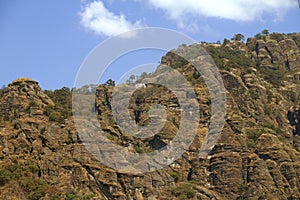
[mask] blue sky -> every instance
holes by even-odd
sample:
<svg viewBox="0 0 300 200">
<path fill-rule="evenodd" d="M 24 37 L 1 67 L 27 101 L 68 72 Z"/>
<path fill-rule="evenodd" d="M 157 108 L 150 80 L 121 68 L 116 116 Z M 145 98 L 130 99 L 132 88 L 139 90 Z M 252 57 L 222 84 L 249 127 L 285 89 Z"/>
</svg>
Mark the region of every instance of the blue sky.
<svg viewBox="0 0 300 200">
<path fill-rule="evenodd" d="M 65 86 L 72 87 L 79 67 L 92 49 L 111 36 L 136 28 L 151 27 L 159 27 L 173 29 L 183 33 L 198 41 L 205 41 L 212 42 L 226 38 L 230 38 L 236 33 L 242 33 L 247 37 L 252 36 L 266 28 L 272 32 L 300 32 L 300 11 L 297 0 L 229 0 L 225 1 L 219 0 L 143 0 L 105 0 L 101 1 L 75 0 L 0 0 L 0 87 L 19 77 L 29 77 L 38 81 L 43 89 L 53 89 Z M 114 67 L 104 77 L 117 79 L 132 67 L 149 62 L 157 63 L 164 52 L 146 52 L 120 59 Z"/>
</svg>

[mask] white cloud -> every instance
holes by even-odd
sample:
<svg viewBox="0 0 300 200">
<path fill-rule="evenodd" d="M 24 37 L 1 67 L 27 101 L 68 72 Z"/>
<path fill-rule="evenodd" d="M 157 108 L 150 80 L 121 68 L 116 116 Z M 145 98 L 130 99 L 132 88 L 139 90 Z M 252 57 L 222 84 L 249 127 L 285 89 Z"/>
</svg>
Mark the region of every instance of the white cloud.
<svg viewBox="0 0 300 200">
<path fill-rule="evenodd" d="M 122 14 L 118 15 L 106 9 L 102 1 L 94 1 L 85 5 L 80 13 L 81 21 L 81 25 L 99 35 L 112 36 L 125 32 L 129 31 L 133 29 L 140 28 L 144 26 L 141 22 L 142 21 L 137 21 L 133 23 L 127 20 L 125 16 L 125 15 Z"/>
<path fill-rule="evenodd" d="M 148 2 L 151 6 L 155 8 L 160 9 L 166 12 L 169 18 L 176 20 L 179 26 L 187 21 L 186 18 L 190 19 L 192 15 L 193 18 L 206 17 L 214 17 L 224 19 L 235 20 L 233 21 L 243 22 L 259 20 L 263 20 L 263 15 L 266 13 L 273 15 L 276 19 L 283 15 L 289 8 L 297 6 L 297 0 L 148 0 Z"/>
</svg>

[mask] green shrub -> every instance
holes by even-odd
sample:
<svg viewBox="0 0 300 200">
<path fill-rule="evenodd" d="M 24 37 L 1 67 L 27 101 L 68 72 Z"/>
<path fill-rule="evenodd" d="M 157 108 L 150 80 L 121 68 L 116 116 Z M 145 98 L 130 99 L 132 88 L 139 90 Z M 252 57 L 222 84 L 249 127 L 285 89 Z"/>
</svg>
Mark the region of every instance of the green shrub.
<svg viewBox="0 0 300 200">
<path fill-rule="evenodd" d="M 16 181 L 20 186 L 26 193 L 26 198 L 32 200 L 36 200 L 40 199 L 45 196 L 48 185 L 44 180 L 38 178 L 34 178 L 33 174 L 37 173 L 39 169 L 38 166 L 33 163 L 28 163 L 25 165 L 14 164 L 7 166 L 0 166 L 0 186 L 4 186 L 6 184 L 11 181 Z"/>
<path fill-rule="evenodd" d="M 34 164 L 30 164 L 28 167 L 28 170 L 33 173 L 37 173 L 39 171 L 39 167 L 38 166 Z"/>
<path fill-rule="evenodd" d="M 30 111 L 31 108 L 36 107 L 39 105 L 34 101 L 30 101 L 28 105 L 25 109 L 25 113 L 26 112 Z"/>
<path fill-rule="evenodd" d="M 254 36 L 257 40 L 265 40 L 266 38 L 266 36 L 265 35 L 261 35 L 261 33 L 259 33 Z"/>
<path fill-rule="evenodd" d="M 49 115 L 49 121 L 51 121 L 61 123 L 64 121 L 64 117 L 62 116 L 60 112 L 55 112 L 57 111 L 53 112 Z"/>
<path fill-rule="evenodd" d="M 134 144 L 134 148 L 137 153 L 144 153 L 145 151 L 142 147 L 135 145 Z"/>
<path fill-rule="evenodd" d="M 298 103 L 296 102 L 300 100 L 297 99 L 299 99 L 297 94 L 295 93 L 297 92 L 291 91 L 283 91 L 283 94 L 286 98 L 287 96 L 287 99 L 294 103 Z"/>
<path fill-rule="evenodd" d="M 259 129 L 249 129 L 246 131 L 247 139 L 247 146 L 251 148 L 253 147 L 262 133 L 263 132 Z"/>
<path fill-rule="evenodd" d="M 266 115 L 270 115 L 271 113 L 271 108 L 270 107 L 266 105 L 264 108 L 264 112 Z"/>
<path fill-rule="evenodd" d="M 23 169 L 20 165 L 14 164 L 13 165 L 7 166 L 6 169 L 7 170 L 10 172 L 10 178 L 14 180 L 19 179 L 26 170 Z"/>
<path fill-rule="evenodd" d="M 3 186 L 10 181 L 15 180 L 21 179 L 20 178 L 24 172 L 24 171 L 19 165 L 13 164 L 14 165 L 4 166 L 0 166 L 0 186 Z"/>
<path fill-rule="evenodd" d="M 110 140 L 114 140 L 114 136 L 109 133 L 107 133 L 106 136 L 106 138 Z"/>
<path fill-rule="evenodd" d="M 239 33 L 237 34 L 235 34 L 232 39 L 232 40 L 239 41 L 244 41 L 245 39 L 244 35 L 243 35 Z"/>
<path fill-rule="evenodd" d="M 75 194 L 68 194 L 66 198 L 66 200 L 75 200 L 73 199 L 77 198 Z"/>
<path fill-rule="evenodd" d="M 277 126 L 276 126 L 273 124 L 269 122 L 267 122 L 263 124 L 263 127 L 270 129 L 271 129 L 277 133 L 278 133 L 282 132 L 281 128 Z"/>
<path fill-rule="evenodd" d="M 277 33 L 273 33 L 271 34 L 270 35 L 270 39 L 274 40 L 278 42 L 282 41 L 282 39 L 283 41 L 285 37 L 284 34 Z"/>
<path fill-rule="evenodd" d="M 223 41 L 223 44 L 221 45 L 225 46 L 230 43 L 230 39 L 229 41 L 226 37 Z"/>
<path fill-rule="evenodd" d="M 252 90 L 249 90 L 250 95 L 252 99 L 256 100 L 259 99 L 259 94 L 256 90 L 250 89 Z"/>
<path fill-rule="evenodd" d="M 46 130 L 45 126 L 44 128 L 43 126 L 40 130 L 40 133 L 43 134 Z"/>
<path fill-rule="evenodd" d="M 195 190 L 194 190 L 192 185 L 187 183 L 184 183 L 180 185 L 171 189 L 171 193 L 175 196 L 179 198 L 177 199 L 190 199 L 194 197 L 196 193 Z"/>
<path fill-rule="evenodd" d="M 178 196 L 178 200 L 188 200 L 189 199 L 186 194 L 181 194 Z"/>
<path fill-rule="evenodd" d="M 29 199 L 33 200 L 37 200 L 44 196 L 45 195 L 45 191 L 47 187 L 47 184 L 41 179 L 35 179 L 29 178 L 25 177 L 27 178 L 23 178 L 20 182 L 21 187 L 27 192 L 28 196 Z"/>
<path fill-rule="evenodd" d="M 250 57 L 248 57 L 242 52 L 238 50 L 233 50 L 226 46 L 217 47 L 211 46 L 207 46 L 205 47 L 208 52 L 213 58 L 218 68 L 227 70 L 228 71 L 232 68 L 251 67 L 255 67 L 255 65 L 252 61 Z"/>
<path fill-rule="evenodd" d="M 0 186 L 4 186 L 7 182 L 9 182 L 11 174 L 6 170 L 0 169 Z"/>
<path fill-rule="evenodd" d="M 180 177 L 178 172 L 174 171 L 170 172 L 169 175 L 173 178 L 175 182 L 178 182 Z"/>
<path fill-rule="evenodd" d="M 72 97 L 70 89 L 66 87 L 63 87 L 63 88 L 52 91 L 50 90 L 46 90 L 44 91 L 52 100 L 55 104 L 55 106 L 54 107 L 48 106 L 44 108 L 44 114 L 48 116 L 49 116 L 54 112 L 59 112 L 61 116 L 61 118 L 65 119 L 70 116 L 72 115 Z"/>
<path fill-rule="evenodd" d="M 264 77 L 268 82 L 272 84 L 276 87 L 278 88 L 281 84 L 281 82 L 284 76 L 284 71 L 277 69 L 273 69 L 266 67 L 265 67 L 261 69 L 260 70 Z"/>
</svg>

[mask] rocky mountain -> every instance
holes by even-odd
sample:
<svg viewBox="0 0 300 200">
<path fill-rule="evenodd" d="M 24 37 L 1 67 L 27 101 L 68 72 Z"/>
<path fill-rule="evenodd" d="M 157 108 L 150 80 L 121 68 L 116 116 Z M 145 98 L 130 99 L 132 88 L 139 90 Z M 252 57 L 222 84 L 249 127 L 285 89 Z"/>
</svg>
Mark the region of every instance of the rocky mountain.
<svg viewBox="0 0 300 200">
<path fill-rule="evenodd" d="M 224 128 L 216 144 L 206 157 L 199 157 L 199 151 L 203 143 L 212 119 L 210 95 L 203 78 L 192 64 L 173 52 L 166 53 L 155 72 L 145 78 L 158 81 L 161 75 L 165 73 L 163 65 L 167 65 L 177 70 L 188 80 L 195 92 L 201 115 L 196 135 L 192 143 L 180 158 L 165 168 L 142 174 L 128 174 L 119 172 L 100 163 L 94 155 L 104 155 L 103 148 L 96 154 L 85 147 L 92 142 L 82 137 L 70 113 L 71 107 L 71 91 L 67 88 L 54 91 L 42 91 L 36 81 L 25 78 L 15 80 L 0 92 L 0 199 L 133 199 L 137 200 L 156 199 L 275 199 L 300 199 L 300 46 L 300 34 L 285 34 L 274 33 L 265 35 L 259 35 L 244 42 L 235 40 L 213 44 L 203 43 L 179 46 L 178 52 L 195 52 L 204 47 L 214 60 L 222 77 L 226 91 L 226 112 Z M 120 128 L 119 123 L 130 124 L 128 116 L 115 120 L 111 102 L 113 98 L 115 85 L 111 84 L 104 84 L 96 87 L 95 92 L 78 90 L 83 97 L 78 105 L 86 104 L 91 99 L 96 99 L 90 109 L 83 110 L 73 104 L 74 113 L 80 116 L 89 114 L 97 116 L 86 123 L 82 123 L 83 129 L 90 124 L 100 124 L 105 138 L 129 152 L 141 153 L 149 153 L 171 144 L 179 129 L 182 117 L 180 103 L 173 91 L 157 84 L 140 85 L 132 95 L 128 110 L 130 118 L 143 127 L 153 122 L 158 115 L 151 113 L 151 108 L 163 105 L 167 116 L 161 131 L 146 137 L 134 137 Z M 120 96 L 118 107 L 127 107 L 122 100 L 128 94 L 124 91 Z M 198 56 L 196 60 L 205 64 Z"/>
</svg>

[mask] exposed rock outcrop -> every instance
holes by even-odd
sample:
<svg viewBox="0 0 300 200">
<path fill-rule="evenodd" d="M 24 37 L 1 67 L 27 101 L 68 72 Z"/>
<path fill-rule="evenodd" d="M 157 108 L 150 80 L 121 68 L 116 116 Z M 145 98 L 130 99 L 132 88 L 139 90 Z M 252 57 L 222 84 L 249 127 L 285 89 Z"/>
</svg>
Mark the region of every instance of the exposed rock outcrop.
<svg viewBox="0 0 300 200">
<path fill-rule="evenodd" d="M 53 101 L 46 95 L 43 92 L 36 81 L 28 78 L 20 78 L 15 80 L 11 83 L 3 90 L 1 99 L 0 100 L 0 112 L 4 117 L 6 119 L 16 119 L 28 114 L 32 117 L 34 116 L 43 115 L 42 111 L 44 107 L 49 106 L 54 106 Z"/>
<path fill-rule="evenodd" d="M 299 92 L 300 54 L 297 34 L 279 36 L 278 41 L 268 35 L 264 39 L 250 38 L 246 43 L 235 41 L 222 45 L 203 45 L 212 56 L 220 70 L 226 90 L 226 116 L 224 129 L 217 143 L 207 157 L 199 159 L 199 152 L 210 123 L 211 110 L 210 94 L 202 78 L 192 65 L 172 52 L 162 58 L 162 63 L 175 68 L 190 82 L 196 94 L 201 117 L 194 141 L 181 158 L 165 168 L 149 173 L 136 175 L 122 174 L 99 163 L 92 153 L 86 149 L 85 144 L 92 141 L 84 141 L 78 132 L 71 117 L 62 122 L 53 121 L 45 113 L 50 106 L 55 112 L 55 103 L 40 88 L 36 81 L 24 78 L 15 80 L 3 90 L 0 99 L 0 199 L 134 199 L 138 200 L 155 199 L 294 199 L 300 199 L 300 103 Z M 167 88 L 154 84 L 147 84 L 147 86 L 139 87 L 133 94 L 128 108 L 131 119 L 143 126 L 151 123 L 150 114 L 151 106 L 163 105 L 166 109 L 167 118 L 161 131 L 147 138 L 136 138 L 120 129 L 119 123 L 128 124 L 128 118 L 118 118 L 118 122 L 114 121 L 111 104 L 114 86 L 99 85 L 95 94 L 85 94 L 86 99 L 95 98 L 94 106 L 87 110 L 75 110 L 80 114 L 97 114 L 97 119 L 90 120 L 91 124 L 99 123 L 110 142 L 122 146 L 127 152 L 148 153 L 170 144 L 180 127 L 181 111 L 180 105 L 174 93 Z M 145 78 L 154 79 L 155 75 L 165 73 L 160 65 L 155 73 Z M 179 49 L 192 48 L 197 49 L 199 43 Z M 120 95 L 119 106 L 127 106 Z M 180 95 L 188 97 L 194 95 L 180 91 Z"/>
</svg>

